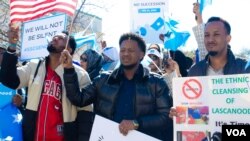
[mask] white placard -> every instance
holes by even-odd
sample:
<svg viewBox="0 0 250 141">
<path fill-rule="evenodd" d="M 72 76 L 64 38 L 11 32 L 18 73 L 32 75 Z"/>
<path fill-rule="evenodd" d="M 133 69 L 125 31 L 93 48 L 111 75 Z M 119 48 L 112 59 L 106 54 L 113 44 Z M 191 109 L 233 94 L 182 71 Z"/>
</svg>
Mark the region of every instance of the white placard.
<svg viewBox="0 0 250 141">
<path fill-rule="evenodd" d="M 107 119 L 97 115 L 96 114 L 90 138 L 90 141 L 161 141 L 157 139 L 142 133 L 135 130 L 134 131 L 130 131 L 127 136 L 122 135 L 119 131 L 119 124 L 110 120 Z"/>
<path fill-rule="evenodd" d="M 175 78 L 173 81 L 173 95 L 174 105 L 181 116 L 174 118 L 174 141 L 188 141 L 201 140 L 205 138 L 210 137 L 216 132 L 222 132 L 222 125 L 236 125 L 243 124 L 250 125 L 250 74 L 240 74 L 238 75 L 207 76 L 203 77 L 195 77 Z"/>
<path fill-rule="evenodd" d="M 159 38 L 160 33 L 161 34 L 165 34 L 167 32 L 164 27 L 165 25 L 165 19 L 168 15 L 169 0 L 131 0 L 131 15 L 130 13 L 131 21 L 131 26 L 130 30 L 135 33 L 137 33 L 143 37 L 147 44 L 148 43 L 162 43 L 162 42 Z"/>
<path fill-rule="evenodd" d="M 51 38 L 58 33 L 59 33 L 66 29 L 66 16 L 65 14 L 61 14 L 59 15 L 53 16 L 27 22 L 26 21 L 23 25 L 22 32 L 21 51 L 21 60 L 28 60 L 30 59 L 44 57 L 48 55 L 47 47 L 48 43 L 47 38 Z"/>
</svg>

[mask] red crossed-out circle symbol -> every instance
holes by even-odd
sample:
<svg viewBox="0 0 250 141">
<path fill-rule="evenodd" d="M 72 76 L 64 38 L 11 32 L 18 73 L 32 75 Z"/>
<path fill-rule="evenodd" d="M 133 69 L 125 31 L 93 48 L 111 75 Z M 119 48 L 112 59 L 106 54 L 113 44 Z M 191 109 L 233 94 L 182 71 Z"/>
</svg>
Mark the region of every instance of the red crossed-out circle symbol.
<svg viewBox="0 0 250 141">
<path fill-rule="evenodd" d="M 182 90 L 183 93 L 186 98 L 191 99 L 197 99 L 199 96 L 200 98 L 200 96 L 202 92 L 202 86 L 200 82 L 198 80 L 194 79 L 188 79 L 190 80 L 186 80 L 183 85 Z"/>
</svg>

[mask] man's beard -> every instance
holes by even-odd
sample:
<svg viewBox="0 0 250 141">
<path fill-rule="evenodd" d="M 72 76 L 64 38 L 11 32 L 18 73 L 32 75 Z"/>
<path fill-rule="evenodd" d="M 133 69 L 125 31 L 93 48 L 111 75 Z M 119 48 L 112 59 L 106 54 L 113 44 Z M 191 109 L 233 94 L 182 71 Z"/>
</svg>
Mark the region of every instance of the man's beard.
<svg viewBox="0 0 250 141">
<path fill-rule="evenodd" d="M 122 67 L 126 70 L 130 70 L 136 67 L 137 66 L 136 62 L 135 64 L 125 65 L 121 64 Z"/>
<path fill-rule="evenodd" d="M 51 53 L 58 53 L 62 52 L 58 50 L 50 43 L 47 47 L 48 52 Z"/>
<path fill-rule="evenodd" d="M 215 56 L 219 53 L 216 51 L 210 51 L 207 53 L 211 56 Z"/>
</svg>

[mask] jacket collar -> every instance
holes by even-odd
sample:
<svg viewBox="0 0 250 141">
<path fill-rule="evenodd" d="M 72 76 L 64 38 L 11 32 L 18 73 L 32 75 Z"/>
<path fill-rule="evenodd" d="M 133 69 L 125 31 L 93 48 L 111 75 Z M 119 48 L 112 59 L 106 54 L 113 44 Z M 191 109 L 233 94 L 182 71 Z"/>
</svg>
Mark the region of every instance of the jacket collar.
<svg viewBox="0 0 250 141">
<path fill-rule="evenodd" d="M 227 49 L 227 63 L 230 61 L 235 60 L 235 57 L 232 51 L 230 50 L 232 49 Z M 205 58 L 207 64 L 209 65 L 209 54 L 207 54 Z"/>
<path fill-rule="evenodd" d="M 227 52 L 227 62 L 224 67 L 223 69 L 223 73 L 225 74 L 229 73 L 227 71 L 231 64 L 235 61 L 235 57 L 232 51 L 230 50 L 232 49 L 228 49 Z M 205 60 L 206 67 L 203 67 L 204 70 L 202 71 L 207 72 L 207 68 L 208 68 L 210 63 L 209 60 L 209 55 L 206 55 Z"/>
<path fill-rule="evenodd" d="M 232 49 L 227 49 L 227 59 L 230 60 L 235 60 L 235 57 L 232 51 L 230 50 Z M 207 54 L 205 58 L 206 62 L 209 63 L 209 54 Z"/>
<path fill-rule="evenodd" d="M 135 81 L 144 81 L 144 80 L 149 78 L 149 74 L 150 74 L 148 69 L 145 68 L 140 64 L 133 79 L 135 79 Z M 109 83 L 121 81 L 122 78 L 124 74 L 124 70 L 123 72 L 124 69 L 121 65 L 120 67 L 114 70 L 111 74 L 108 81 Z"/>
</svg>

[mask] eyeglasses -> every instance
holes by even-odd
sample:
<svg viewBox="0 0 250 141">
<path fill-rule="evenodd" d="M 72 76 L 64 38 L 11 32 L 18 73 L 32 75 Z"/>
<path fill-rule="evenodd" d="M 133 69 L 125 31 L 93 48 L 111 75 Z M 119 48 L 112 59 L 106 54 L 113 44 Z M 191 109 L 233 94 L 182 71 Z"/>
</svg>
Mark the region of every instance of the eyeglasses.
<svg viewBox="0 0 250 141">
<path fill-rule="evenodd" d="M 85 62 L 87 62 L 87 58 L 80 57 L 80 61 Z"/>
<path fill-rule="evenodd" d="M 160 59 L 156 56 L 154 55 L 150 55 L 152 56 L 148 56 L 154 61 Z"/>
</svg>

